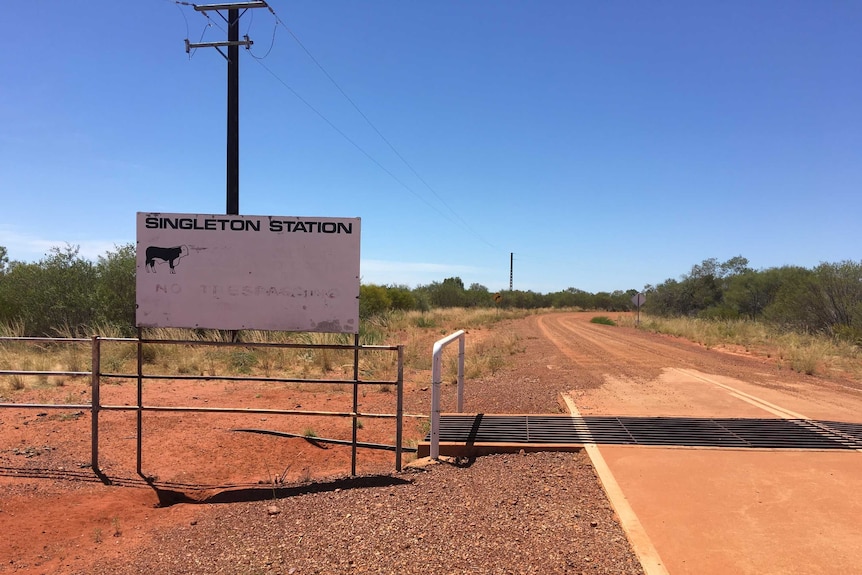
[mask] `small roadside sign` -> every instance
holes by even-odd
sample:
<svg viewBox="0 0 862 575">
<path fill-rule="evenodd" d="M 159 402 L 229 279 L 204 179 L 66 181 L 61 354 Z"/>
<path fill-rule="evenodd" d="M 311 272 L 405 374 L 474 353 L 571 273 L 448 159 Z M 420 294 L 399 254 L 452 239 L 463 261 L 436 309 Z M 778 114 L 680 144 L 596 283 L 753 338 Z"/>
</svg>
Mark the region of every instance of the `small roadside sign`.
<svg viewBox="0 0 862 575">
<path fill-rule="evenodd" d="M 494 301 L 497 303 L 501 302 L 502 300 L 502 295 L 499 293 L 495 293 L 493 297 Z"/>
<path fill-rule="evenodd" d="M 632 303 L 637 307 L 637 316 L 636 325 L 640 325 L 640 310 L 641 306 L 645 303 L 646 298 L 644 293 L 640 292 L 635 295 L 631 298 Z"/>
</svg>

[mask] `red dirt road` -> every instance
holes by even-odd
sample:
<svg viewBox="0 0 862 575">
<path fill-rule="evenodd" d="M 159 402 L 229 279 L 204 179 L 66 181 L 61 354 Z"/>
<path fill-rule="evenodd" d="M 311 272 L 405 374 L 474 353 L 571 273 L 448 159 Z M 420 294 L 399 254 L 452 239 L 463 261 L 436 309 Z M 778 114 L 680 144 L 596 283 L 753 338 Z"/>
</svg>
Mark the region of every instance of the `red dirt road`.
<svg viewBox="0 0 862 575">
<path fill-rule="evenodd" d="M 675 574 L 859 573 L 862 559 L 862 455 L 858 450 L 741 449 L 599 446 L 599 451 L 623 495 L 622 505 L 629 504 L 667 572 Z M 545 315 L 536 320 L 541 333 L 577 366 L 575 378 L 589 380 L 593 386 L 576 385 L 569 393 L 581 415 L 813 419 L 862 424 L 862 394 L 851 380 L 812 378 L 777 368 L 775 362 L 711 351 L 674 339 L 589 323 L 590 315 Z"/>
</svg>

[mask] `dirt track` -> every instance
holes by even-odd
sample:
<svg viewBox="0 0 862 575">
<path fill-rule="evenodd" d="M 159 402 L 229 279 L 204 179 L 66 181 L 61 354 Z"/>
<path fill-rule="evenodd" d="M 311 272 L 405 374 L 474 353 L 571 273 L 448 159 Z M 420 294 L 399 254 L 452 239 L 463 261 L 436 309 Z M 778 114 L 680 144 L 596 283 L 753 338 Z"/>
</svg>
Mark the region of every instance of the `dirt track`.
<svg viewBox="0 0 862 575">
<path fill-rule="evenodd" d="M 741 449 L 603 446 L 597 450 L 618 488 L 621 504 L 629 506 L 667 571 L 674 574 L 775 573 L 856 573 L 862 561 L 862 454 L 859 449 Z M 774 419 L 835 421 L 855 425 L 857 436 L 862 427 L 862 396 L 853 380 L 807 377 L 782 369 L 774 361 L 707 351 L 687 343 L 583 322 L 583 318 L 547 315 L 536 320 L 541 332 L 598 386 L 572 386 L 570 394 L 581 414 L 678 418 L 741 418 L 753 421 Z"/>
<path fill-rule="evenodd" d="M 310 469 L 343 467 L 345 451 L 311 449 L 301 440 L 282 441 L 225 434 L 232 421 L 214 427 L 174 416 L 163 428 L 170 434 L 160 438 L 155 421 L 149 424 L 147 463 L 176 485 L 193 485 L 196 464 L 259 493 L 234 503 L 153 508 L 165 494 L 134 486 L 129 464 L 129 424 L 118 421 L 106 449 L 108 472 L 130 487 L 106 487 L 85 479 L 87 417 L 64 420 L 0 412 L 1 530 L 16 535 L 0 543 L 0 572 L 44 573 L 113 572 L 131 556 L 139 562 L 125 572 L 183 573 L 213 551 L 214 534 L 188 525 L 221 525 L 236 552 L 242 554 L 243 536 L 260 542 L 255 530 L 308 520 L 308 530 L 328 519 L 327 505 L 346 512 L 352 500 L 294 489 L 290 505 L 299 511 L 311 495 L 315 511 L 308 516 L 266 516 L 267 486 L 256 489 L 248 482 L 277 475 L 284 460 L 295 462 L 287 481 L 297 482 Z M 600 451 L 670 573 L 849 573 L 862 562 L 861 535 L 856 518 L 862 514 L 861 453 L 789 451 L 780 452 L 601 447 Z M 830 379 L 803 376 L 779 367 L 773 360 L 711 350 L 681 340 L 590 323 L 591 314 L 551 314 L 508 323 L 500 327 L 517 335 L 520 348 L 503 373 L 467 383 L 466 411 L 490 413 L 557 413 L 567 411 L 560 394 L 568 392 L 582 414 L 712 417 L 775 417 L 792 412 L 814 418 L 859 423 L 862 407 L 857 383 L 842 377 Z M 482 568 L 482 558 L 494 545 L 475 545 L 492 527 L 474 519 L 483 509 L 443 507 L 436 542 L 453 542 L 446 530 L 475 535 L 452 552 L 469 558 L 460 563 L 414 565 L 409 545 L 381 562 L 371 541 L 366 563 L 353 563 L 352 571 L 442 573 L 477 568 L 477 572 L 533 572 L 531 558 L 550 555 L 548 545 L 571 547 L 558 564 L 541 563 L 545 572 L 637 573 L 618 527 L 604 519 L 609 507 L 594 478 L 572 472 L 571 478 L 581 497 L 566 504 L 565 483 L 519 483 L 489 460 L 466 485 L 457 469 L 428 472 L 444 498 L 448 484 L 463 497 L 484 484 L 491 494 L 477 492 L 477 500 L 494 505 L 493 493 L 510 502 L 516 489 L 522 502 L 551 493 L 560 507 L 578 506 L 570 528 L 544 538 L 529 514 L 507 514 L 507 522 L 520 518 L 524 534 L 511 551 L 523 561 L 505 570 L 505 561 Z M 414 519 L 434 517 L 416 493 L 387 486 L 387 498 L 407 497 L 391 504 L 409 514 L 393 523 L 386 550 L 398 548 L 398 532 L 417 534 Z M 260 562 L 260 573 L 341 572 L 335 565 L 314 570 L 295 551 L 280 551 L 280 561 Z M 185 391 L 199 401 L 227 390 L 234 401 L 240 394 L 281 402 L 280 390 L 197 389 Z M 409 412 L 428 411 L 427 383 L 416 380 L 404 398 Z M 535 474 L 541 459 L 499 460 L 501 465 Z M 235 459 L 207 462 L 208 445 L 214 444 Z M 600 519 L 601 532 L 579 526 L 575 519 L 592 516 Z M 388 457 L 369 460 L 368 472 L 392 467 Z M 366 509 L 379 503 L 359 492 L 354 502 Z M 219 572 L 244 574 L 249 568 L 221 564 Z M 454 389 L 444 390 L 444 409 L 454 409 Z M 587 457 L 580 453 L 568 467 L 582 470 Z M 65 472 L 41 475 L 32 471 L 60 466 Z M 33 457 L 21 456 L 24 438 L 31 444 Z M 189 557 L 165 570 L 167 557 Z M 186 429 L 185 442 L 170 435 Z M 302 552 L 321 558 L 311 545 Z M 181 389 L 168 389 L 174 400 Z M 313 409 L 310 396 L 302 403 Z"/>
</svg>

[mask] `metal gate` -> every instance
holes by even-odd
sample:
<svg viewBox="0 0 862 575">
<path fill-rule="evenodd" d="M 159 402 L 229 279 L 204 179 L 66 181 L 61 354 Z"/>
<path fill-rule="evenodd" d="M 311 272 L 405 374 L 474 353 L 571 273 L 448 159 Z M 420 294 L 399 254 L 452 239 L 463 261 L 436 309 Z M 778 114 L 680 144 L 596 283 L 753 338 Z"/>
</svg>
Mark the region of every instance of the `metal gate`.
<svg viewBox="0 0 862 575">
<path fill-rule="evenodd" d="M 402 447 L 403 433 L 403 345 L 360 345 L 358 334 L 354 336 L 354 344 L 332 344 L 206 341 L 194 340 L 145 339 L 140 332 L 138 338 L 111 338 L 95 336 L 89 339 L 77 338 L 0 337 L 0 345 L 11 342 L 54 345 L 89 345 L 91 353 L 90 369 L 85 371 L 41 370 L 0 370 L 0 376 L 51 376 L 90 377 L 90 403 L 0 403 L 0 408 L 48 410 L 89 410 L 91 417 L 91 468 L 103 481 L 109 482 L 101 472 L 99 462 L 99 414 L 104 411 L 132 411 L 137 413 L 136 452 L 136 472 L 143 477 L 142 445 L 144 432 L 143 417 L 144 412 L 232 413 L 329 417 L 350 419 L 352 424 L 352 440 L 345 443 L 351 446 L 351 475 L 356 475 L 357 447 L 395 451 L 395 469 L 400 472 L 402 465 L 402 451 L 415 449 Z M 325 350 L 345 350 L 353 352 L 353 377 L 344 379 L 322 379 L 213 375 L 172 375 L 144 373 L 144 345 L 160 346 L 164 345 Z M 352 410 L 339 412 L 313 411 L 298 409 L 265 409 L 222 407 L 167 406 L 149 405 L 144 400 L 144 380 L 188 380 L 309 384 L 321 384 L 352 387 Z M 360 353 L 378 351 L 396 353 L 397 377 L 393 380 L 364 380 L 359 377 L 359 365 Z M 119 342 L 135 344 L 137 352 L 137 373 L 117 373 L 104 371 L 102 367 L 102 343 Z M 359 387 L 369 385 L 391 385 L 396 387 L 394 413 L 359 413 Z M 390 419 L 395 421 L 395 446 L 358 442 L 357 437 L 359 417 Z M 137 399 L 134 405 L 107 405 L 101 403 L 100 392 L 102 381 L 112 379 L 135 379 L 137 384 Z M 267 433 L 268 430 L 241 430 Z M 320 441 L 338 441 L 319 438 Z"/>
</svg>

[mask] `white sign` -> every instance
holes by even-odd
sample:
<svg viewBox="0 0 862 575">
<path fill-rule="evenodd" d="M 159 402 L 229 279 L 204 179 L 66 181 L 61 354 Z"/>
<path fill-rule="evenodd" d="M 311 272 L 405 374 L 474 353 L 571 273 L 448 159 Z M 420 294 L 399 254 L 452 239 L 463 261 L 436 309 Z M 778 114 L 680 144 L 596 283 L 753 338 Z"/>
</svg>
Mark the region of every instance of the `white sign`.
<svg viewBox="0 0 862 575">
<path fill-rule="evenodd" d="M 360 218 L 331 218 L 147 213 L 138 212 L 137 217 L 136 289 L 136 324 L 141 327 L 169 327 L 272 330 L 341 333 L 359 333 L 360 243 Z"/>
<path fill-rule="evenodd" d="M 640 307 L 645 303 L 645 294 L 643 293 L 639 293 L 631 297 L 631 299 L 632 303 L 639 308 Z"/>
</svg>

